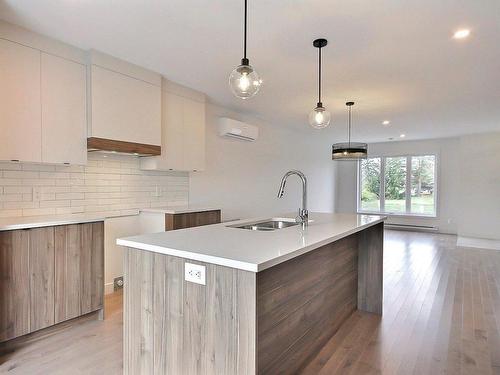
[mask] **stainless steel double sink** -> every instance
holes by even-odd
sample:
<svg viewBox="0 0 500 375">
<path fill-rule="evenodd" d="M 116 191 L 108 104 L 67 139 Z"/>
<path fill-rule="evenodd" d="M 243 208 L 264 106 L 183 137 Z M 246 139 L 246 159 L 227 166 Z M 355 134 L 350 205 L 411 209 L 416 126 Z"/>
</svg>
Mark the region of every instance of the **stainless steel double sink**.
<svg viewBox="0 0 500 375">
<path fill-rule="evenodd" d="M 271 219 L 263 220 L 261 221 L 242 224 L 233 225 L 227 226 L 229 227 L 257 231 L 272 231 L 298 225 L 300 224 L 295 219 L 283 218 L 273 218 Z"/>
</svg>

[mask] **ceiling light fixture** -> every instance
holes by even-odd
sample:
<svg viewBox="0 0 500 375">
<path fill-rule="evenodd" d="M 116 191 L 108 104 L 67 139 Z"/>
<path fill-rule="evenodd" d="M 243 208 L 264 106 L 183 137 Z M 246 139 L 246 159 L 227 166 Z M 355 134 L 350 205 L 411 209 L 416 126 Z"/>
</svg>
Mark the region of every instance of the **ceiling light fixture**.
<svg viewBox="0 0 500 375">
<path fill-rule="evenodd" d="M 236 97 L 243 99 L 251 98 L 258 93 L 262 85 L 262 81 L 255 69 L 251 66 L 247 57 L 247 0 L 244 0 L 244 56 L 241 61 L 241 64 L 232 71 L 229 77 L 229 85 L 231 90 Z"/>
<path fill-rule="evenodd" d="M 331 116 L 330 112 L 325 109 L 321 101 L 321 74 L 322 70 L 321 59 L 321 49 L 327 45 L 327 39 L 317 39 L 313 41 L 313 46 L 319 50 L 318 61 L 319 61 L 318 68 L 318 101 L 316 107 L 310 112 L 309 117 L 309 123 L 313 128 L 320 129 L 324 128 L 329 126 L 331 120 Z"/>
<path fill-rule="evenodd" d="M 351 107 L 355 104 L 353 101 L 345 103 L 348 108 L 348 143 L 335 143 L 332 147 L 332 160 L 358 160 L 367 158 L 367 144 L 358 142 L 351 142 Z"/>
<path fill-rule="evenodd" d="M 385 120 L 381 123 L 386 126 L 390 124 L 390 121 L 389 120 Z"/>
<path fill-rule="evenodd" d="M 400 138 L 404 138 L 407 136 L 404 134 L 400 134 Z"/>
<path fill-rule="evenodd" d="M 454 39 L 462 39 L 467 38 L 470 34 L 470 30 L 468 29 L 461 29 L 456 31 L 453 36 Z"/>
</svg>

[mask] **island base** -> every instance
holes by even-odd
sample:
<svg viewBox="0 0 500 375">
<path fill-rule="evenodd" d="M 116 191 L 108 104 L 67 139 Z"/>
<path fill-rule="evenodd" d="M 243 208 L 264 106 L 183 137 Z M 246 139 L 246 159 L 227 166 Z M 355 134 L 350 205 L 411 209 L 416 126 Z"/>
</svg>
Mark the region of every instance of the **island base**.
<svg viewBox="0 0 500 375">
<path fill-rule="evenodd" d="M 257 273 L 129 248 L 125 249 L 124 353 L 124 374 L 204 374 L 231 375 L 297 373 L 312 359 L 353 312 L 358 309 L 378 314 L 382 313 L 383 222 Z M 184 266 L 186 262 L 200 264 L 206 266 L 206 286 L 184 281 Z"/>
</svg>

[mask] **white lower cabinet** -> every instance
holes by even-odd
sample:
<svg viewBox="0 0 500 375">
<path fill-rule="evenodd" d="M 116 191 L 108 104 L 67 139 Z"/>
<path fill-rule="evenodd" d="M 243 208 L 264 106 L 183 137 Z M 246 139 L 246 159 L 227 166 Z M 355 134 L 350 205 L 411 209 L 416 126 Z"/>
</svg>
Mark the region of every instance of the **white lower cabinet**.
<svg viewBox="0 0 500 375">
<path fill-rule="evenodd" d="M 190 96 L 186 95 L 181 95 L 163 90 L 162 97 L 162 151 L 161 156 L 153 157 L 141 158 L 141 168 L 148 170 L 202 171 L 205 167 L 205 100 L 203 95 L 198 93 Z"/>
<path fill-rule="evenodd" d="M 86 164 L 87 160 L 87 147 L 86 143 L 87 133 L 86 108 L 86 66 L 81 64 L 42 52 L 41 59 L 41 86 L 42 130 L 42 161 L 47 163 Z"/>
</svg>

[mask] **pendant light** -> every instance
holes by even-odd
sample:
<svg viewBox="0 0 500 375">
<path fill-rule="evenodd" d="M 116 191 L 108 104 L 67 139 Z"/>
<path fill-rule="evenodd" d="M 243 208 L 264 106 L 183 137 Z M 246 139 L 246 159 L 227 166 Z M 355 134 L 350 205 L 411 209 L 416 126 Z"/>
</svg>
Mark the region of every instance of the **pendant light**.
<svg viewBox="0 0 500 375">
<path fill-rule="evenodd" d="M 247 0 L 244 0 L 244 56 L 241 61 L 241 64 L 234 69 L 229 76 L 229 85 L 231 90 L 236 97 L 243 99 L 251 98 L 257 94 L 260 89 L 262 82 L 258 74 L 249 63 L 249 59 L 247 57 Z"/>
<path fill-rule="evenodd" d="M 348 108 L 348 143 L 335 143 L 332 147 L 332 160 L 352 160 L 367 159 L 367 144 L 358 142 L 351 142 L 351 107 L 355 104 L 353 101 L 345 103 Z"/>
<path fill-rule="evenodd" d="M 319 50 L 318 61 L 319 61 L 318 68 L 318 102 L 315 108 L 310 112 L 309 117 L 309 123 L 313 128 L 320 129 L 327 127 L 330 124 L 331 116 L 330 112 L 325 109 L 321 101 L 321 75 L 322 71 L 321 58 L 321 49 L 327 45 L 327 39 L 317 39 L 313 41 L 313 46 Z"/>
</svg>

